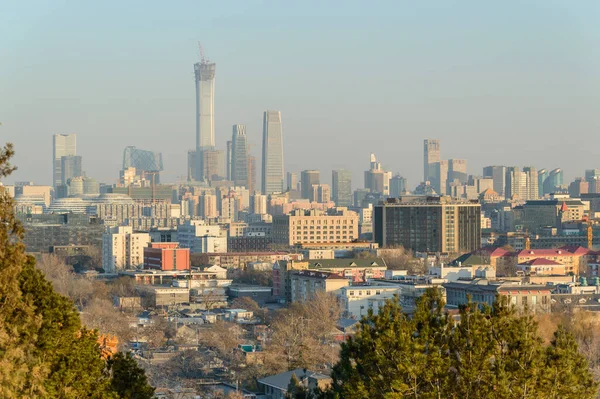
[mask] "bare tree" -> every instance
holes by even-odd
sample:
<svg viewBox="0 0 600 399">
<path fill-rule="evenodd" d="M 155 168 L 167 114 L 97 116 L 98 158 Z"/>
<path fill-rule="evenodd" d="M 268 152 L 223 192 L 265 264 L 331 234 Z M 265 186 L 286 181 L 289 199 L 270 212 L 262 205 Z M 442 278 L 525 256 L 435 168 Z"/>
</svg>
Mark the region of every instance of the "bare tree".
<svg viewBox="0 0 600 399">
<path fill-rule="evenodd" d="M 389 269 L 396 270 L 406 270 L 411 274 L 421 274 L 426 272 L 426 267 L 423 261 L 414 257 L 411 251 L 401 246 L 397 247 L 392 247 L 378 250 L 379 255 L 384 259 Z"/>
<path fill-rule="evenodd" d="M 125 342 L 131 338 L 132 334 L 128 318 L 122 313 L 113 307 L 111 302 L 106 299 L 95 298 L 90 301 L 81 314 L 82 322 L 89 328 L 96 329 L 103 334 L 115 335 L 121 344 Z"/>
</svg>

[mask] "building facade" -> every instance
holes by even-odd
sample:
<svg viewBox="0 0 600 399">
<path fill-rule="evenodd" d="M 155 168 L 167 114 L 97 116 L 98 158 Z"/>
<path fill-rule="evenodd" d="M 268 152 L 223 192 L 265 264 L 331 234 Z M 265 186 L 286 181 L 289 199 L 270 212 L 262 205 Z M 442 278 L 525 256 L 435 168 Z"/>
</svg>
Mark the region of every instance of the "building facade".
<svg viewBox="0 0 600 399">
<path fill-rule="evenodd" d="M 335 273 L 323 272 L 311 270 L 301 270 L 289 272 L 290 286 L 291 302 L 301 302 L 309 300 L 317 293 L 330 293 L 337 294 L 340 289 L 349 285 L 349 281 L 345 278 Z"/>
<path fill-rule="evenodd" d="M 62 157 L 67 156 L 76 156 L 76 134 L 55 134 L 53 137 L 53 163 L 52 167 L 53 173 L 53 186 L 56 187 L 67 182 L 62 179 Z"/>
<path fill-rule="evenodd" d="M 196 99 L 196 172 L 196 179 L 201 181 L 209 177 L 204 174 L 205 164 L 204 159 L 204 151 L 210 150 L 214 150 L 215 146 L 214 125 L 214 108 L 215 78 L 216 64 L 203 60 L 199 63 L 194 64 Z"/>
<path fill-rule="evenodd" d="M 190 250 L 186 248 L 179 248 L 179 244 L 176 242 L 166 243 L 151 242 L 144 249 L 143 255 L 144 259 L 144 269 L 165 271 L 190 270 Z"/>
<path fill-rule="evenodd" d="M 141 267 L 144 263 L 144 249 L 151 241 L 149 233 L 142 233 L 134 232 L 130 226 L 117 226 L 119 227 L 108 228 L 102 239 L 102 254 L 103 268 L 106 273 L 114 273 L 119 270 L 135 268 Z"/>
<path fill-rule="evenodd" d="M 423 181 L 432 181 L 431 177 L 434 176 L 433 172 L 431 169 L 433 164 L 441 161 L 440 154 L 440 141 L 435 139 L 424 139 L 424 174 Z"/>
<path fill-rule="evenodd" d="M 339 169 L 341 170 L 332 170 L 332 198 L 336 205 L 342 207 L 348 207 L 352 206 L 352 172 L 347 170 Z"/>
<path fill-rule="evenodd" d="M 320 171 L 316 170 L 305 170 L 301 172 L 301 198 L 312 200 L 313 196 L 313 185 L 320 185 Z"/>
<path fill-rule="evenodd" d="M 400 246 L 417 252 L 442 252 L 459 253 L 472 251 L 481 247 L 481 208 L 479 203 L 475 201 L 463 201 L 453 200 L 448 197 L 420 197 L 415 196 L 396 199 L 390 199 L 385 203 L 375 206 L 374 219 L 374 239 L 381 247 Z"/>
<path fill-rule="evenodd" d="M 234 182 L 235 186 L 239 186 L 248 187 L 248 153 L 246 129 L 246 125 L 233 125 L 231 159 L 231 180 Z"/>
<path fill-rule="evenodd" d="M 350 242 L 358 238 L 358 232 L 359 218 L 358 214 L 343 208 L 339 209 L 333 208 L 326 212 L 315 209 L 309 210 L 298 209 L 293 211 L 286 215 L 278 215 L 273 218 L 273 244 L 288 245 L 314 243 L 331 243 Z"/>
<path fill-rule="evenodd" d="M 284 191 L 284 163 L 283 148 L 282 127 L 281 112 L 269 110 L 264 112 L 263 125 L 262 182 L 262 190 L 263 194 L 280 193 Z"/>
</svg>

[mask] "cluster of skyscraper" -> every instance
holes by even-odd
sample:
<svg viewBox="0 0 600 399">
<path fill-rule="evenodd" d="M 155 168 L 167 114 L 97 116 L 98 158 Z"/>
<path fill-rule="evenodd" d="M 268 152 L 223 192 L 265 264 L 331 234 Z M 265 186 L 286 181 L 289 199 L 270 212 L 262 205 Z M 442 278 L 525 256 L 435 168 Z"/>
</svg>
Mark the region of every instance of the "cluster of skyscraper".
<svg viewBox="0 0 600 399">
<path fill-rule="evenodd" d="M 247 187 L 250 191 L 254 191 L 256 187 L 256 160 L 250 155 L 245 125 L 233 125 L 232 140 L 227 142 L 227 154 L 215 148 L 214 105 L 216 63 L 203 59 L 198 63 L 194 64 L 196 95 L 196 146 L 195 151 L 188 151 L 188 181 L 207 182 L 218 180 L 230 180 L 237 186 Z M 262 190 L 263 194 L 279 193 L 284 191 L 284 166 L 281 113 L 278 111 L 266 110 L 263 117 L 262 180 Z"/>
</svg>

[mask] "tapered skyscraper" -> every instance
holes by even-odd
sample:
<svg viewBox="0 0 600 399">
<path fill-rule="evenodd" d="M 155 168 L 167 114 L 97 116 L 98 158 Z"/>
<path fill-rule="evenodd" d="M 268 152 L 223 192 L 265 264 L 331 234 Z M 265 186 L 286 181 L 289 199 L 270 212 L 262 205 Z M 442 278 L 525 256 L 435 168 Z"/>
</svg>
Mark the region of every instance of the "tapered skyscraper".
<svg viewBox="0 0 600 399">
<path fill-rule="evenodd" d="M 248 187 L 248 153 L 247 144 L 246 125 L 234 125 L 233 127 L 231 157 L 231 178 L 236 186 L 241 186 Z"/>
<path fill-rule="evenodd" d="M 263 128 L 262 170 L 262 192 L 267 195 L 273 193 L 284 191 L 284 166 L 283 147 L 282 132 L 281 111 L 264 111 Z"/>
<path fill-rule="evenodd" d="M 76 134 L 54 134 L 53 139 L 53 186 L 56 187 L 67 182 L 63 180 L 62 173 L 62 157 L 67 156 L 76 156 Z"/>
<path fill-rule="evenodd" d="M 206 151 L 213 151 L 215 146 L 214 127 L 214 95 L 215 73 L 216 65 L 203 59 L 200 63 L 194 64 L 196 95 L 196 180 L 203 180 L 210 175 L 205 177 L 205 163 L 203 153 Z"/>
</svg>

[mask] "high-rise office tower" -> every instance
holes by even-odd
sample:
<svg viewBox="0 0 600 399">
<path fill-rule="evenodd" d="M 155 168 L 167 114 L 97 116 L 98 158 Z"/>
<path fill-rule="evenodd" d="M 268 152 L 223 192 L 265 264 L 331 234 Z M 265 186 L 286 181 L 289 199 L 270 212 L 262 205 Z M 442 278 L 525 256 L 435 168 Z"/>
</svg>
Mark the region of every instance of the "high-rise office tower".
<svg viewBox="0 0 600 399">
<path fill-rule="evenodd" d="M 262 191 L 265 195 L 284 191 L 284 161 L 283 150 L 282 127 L 281 112 L 268 110 L 264 112 L 263 125 L 262 182 Z"/>
<path fill-rule="evenodd" d="M 297 174 L 293 172 L 287 172 L 287 178 L 286 191 L 290 191 L 297 190 L 298 181 Z"/>
<path fill-rule="evenodd" d="M 493 178 L 493 190 L 501 196 L 505 196 L 506 178 L 506 166 L 487 166 L 483 168 L 483 177 Z"/>
<path fill-rule="evenodd" d="M 550 194 L 563 190 L 564 181 L 563 178 L 563 172 L 561 168 L 556 168 L 548 173 L 548 177 L 544 180 L 543 185 L 542 192 L 543 190 L 543 195 Z"/>
<path fill-rule="evenodd" d="M 55 188 L 60 185 L 67 182 L 62 180 L 62 163 L 61 158 L 64 156 L 76 156 L 76 134 L 55 134 L 53 137 L 53 164 L 52 168 L 53 172 L 53 185 Z"/>
<path fill-rule="evenodd" d="M 232 141 L 227 141 L 226 146 L 226 176 L 228 181 L 232 181 L 233 180 L 232 175 Z"/>
<path fill-rule="evenodd" d="M 235 184 L 237 186 L 241 186 L 248 187 L 248 151 L 247 144 L 246 125 L 234 125 L 233 127 L 231 153 L 231 179 Z"/>
<path fill-rule="evenodd" d="M 65 184 L 70 179 L 76 177 L 80 177 L 83 175 L 82 170 L 82 158 L 83 157 L 79 156 L 70 155 L 61 157 L 61 179 Z"/>
<path fill-rule="evenodd" d="M 313 191 L 312 186 L 320 184 L 320 171 L 316 170 L 305 170 L 301 172 L 301 197 L 305 199 L 312 199 L 313 195 L 312 196 Z"/>
<path fill-rule="evenodd" d="M 374 193 L 380 193 L 384 195 L 389 195 L 389 183 L 392 176 L 392 173 L 383 170 L 381 164 L 377 160 L 374 154 L 370 154 L 370 169 L 364 172 L 364 180 L 365 188 L 369 190 Z"/>
<path fill-rule="evenodd" d="M 524 201 L 529 200 L 534 200 L 538 198 L 538 179 L 537 170 L 532 167 L 525 167 L 522 172 L 518 167 L 510 167 L 506 169 L 506 199 L 515 199 Z"/>
<path fill-rule="evenodd" d="M 447 195 L 448 191 L 448 187 L 447 186 L 448 182 L 449 168 L 449 160 L 442 160 L 430 164 L 429 169 L 430 177 L 429 175 L 429 180 L 435 191 L 439 195 Z"/>
<path fill-rule="evenodd" d="M 194 150 L 188 150 L 187 159 L 187 180 L 190 181 L 197 181 L 199 180 L 196 174 L 197 170 L 196 169 L 197 165 L 196 160 L 196 151 Z"/>
<path fill-rule="evenodd" d="M 204 174 L 206 167 L 206 162 L 202 161 L 206 151 L 214 150 L 215 145 L 214 128 L 214 99 L 215 77 L 216 64 L 203 59 L 194 65 L 196 96 L 196 176 L 198 180 L 203 180 L 211 177 Z"/>
<path fill-rule="evenodd" d="M 248 158 L 248 189 L 249 193 L 254 193 L 256 190 L 256 180 L 257 182 L 256 175 L 256 159 L 255 157 L 250 155 Z"/>
<path fill-rule="evenodd" d="M 396 198 L 399 197 L 405 193 L 406 191 L 407 182 L 405 178 L 398 174 L 397 174 L 391 179 L 390 180 L 390 197 Z"/>
<path fill-rule="evenodd" d="M 538 196 L 543 198 L 544 194 L 544 184 L 545 180 L 549 177 L 549 172 L 547 169 L 543 168 L 538 171 Z"/>
<path fill-rule="evenodd" d="M 468 179 L 467 170 L 467 164 L 466 160 L 462 159 L 448 159 L 448 181 L 452 183 L 457 181 L 461 184 L 466 184 Z"/>
<path fill-rule="evenodd" d="M 433 171 L 430 169 L 431 165 L 441 160 L 440 155 L 440 141 L 435 139 L 424 139 L 424 177 L 423 181 L 430 181 L 430 179 L 433 175 Z"/>
<path fill-rule="evenodd" d="M 352 176 L 352 172 L 347 170 L 339 169 L 341 170 L 332 170 L 332 194 L 333 200 L 337 206 L 343 207 L 347 207 L 352 206 L 352 189 L 351 184 Z"/>
</svg>

